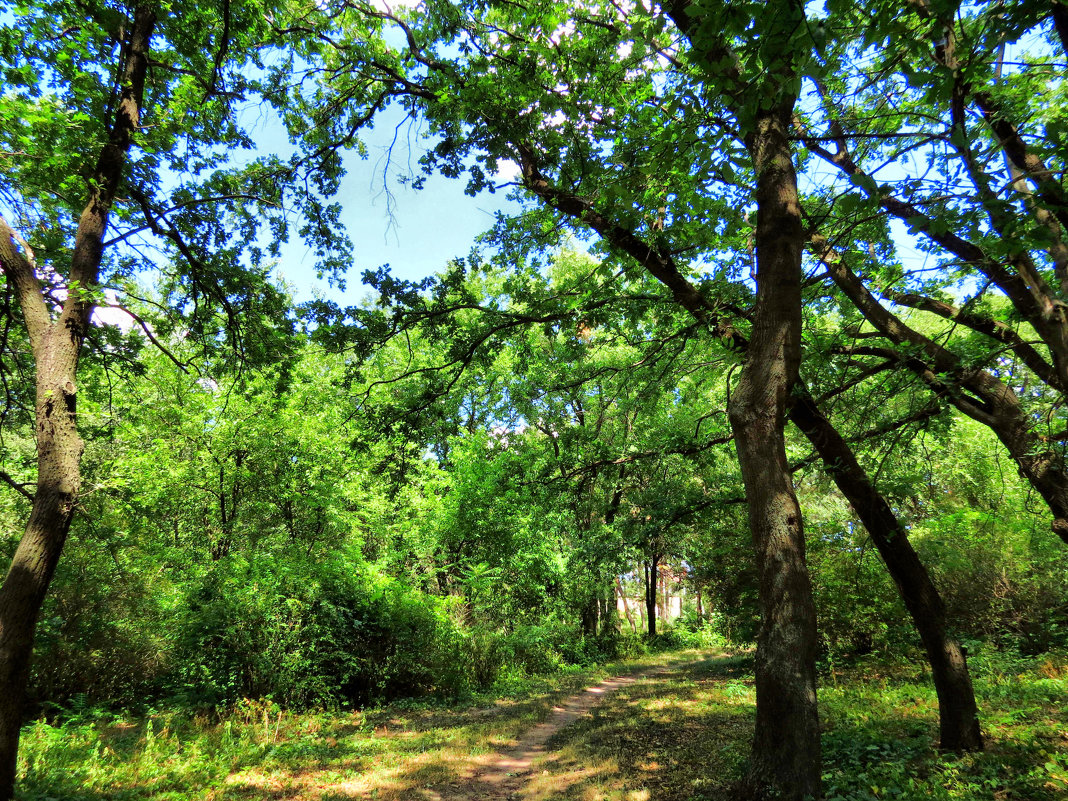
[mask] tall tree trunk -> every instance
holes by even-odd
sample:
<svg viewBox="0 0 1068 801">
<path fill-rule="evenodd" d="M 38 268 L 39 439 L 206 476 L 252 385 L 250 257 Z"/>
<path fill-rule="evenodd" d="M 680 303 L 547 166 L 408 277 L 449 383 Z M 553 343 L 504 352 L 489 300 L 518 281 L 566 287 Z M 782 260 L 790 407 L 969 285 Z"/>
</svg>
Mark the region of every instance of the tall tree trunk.
<svg viewBox="0 0 1068 801">
<path fill-rule="evenodd" d="M 80 459 L 83 447 L 75 423 L 75 386 L 72 380 L 80 336 L 55 336 L 64 333 L 52 328 L 38 358 L 36 418 L 37 422 L 38 470 L 37 488 L 29 520 L 0 591 L 0 798 L 12 798 L 19 736 L 37 618 L 70 527 L 80 484 Z"/>
<path fill-rule="evenodd" d="M 904 528 L 885 499 L 874 486 L 847 443 L 817 407 L 813 398 L 806 392 L 794 392 L 798 399 L 791 412 L 791 418 L 816 448 L 828 472 L 861 519 L 895 583 L 918 632 L 927 653 L 939 702 L 941 748 L 961 752 L 982 750 L 983 744 L 976 702 L 963 647 L 949 634 L 944 605 L 936 587 L 912 546 Z"/>
<path fill-rule="evenodd" d="M 154 12 L 139 5 L 130 26 L 122 57 L 120 92 L 107 142 L 101 150 L 90 184 L 89 199 L 79 219 L 68 277 L 69 292 L 57 321 L 51 321 L 31 252 L 7 224 L 0 218 L 0 266 L 19 297 L 34 357 L 36 390 L 35 427 L 38 461 L 36 490 L 27 526 L 0 589 L 0 800 L 13 798 L 19 736 L 37 618 L 71 525 L 81 481 L 80 462 L 83 446 L 76 424 L 76 374 L 80 354 L 93 306 L 87 291 L 96 288 L 109 212 L 120 182 L 134 133 L 139 127 L 150 41 L 156 20 Z"/>
<path fill-rule="evenodd" d="M 745 486 L 758 575 L 761 621 L 756 654 L 757 719 L 748 782 L 755 799 L 802 799 L 820 796 L 821 753 L 816 692 L 816 618 L 805 554 L 802 518 L 786 458 L 784 426 L 790 391 L 796 382 L 800 357 L 801 329 L 801 252 L 804 239 L 796 181 L 788 135 L 794 97 L 787 97 L 776 107 L 758 112 L 753 131 L 745 140 L 757 175 L 757 296 L 747 357 L 728 409 Z"/>
<path fill-rule="evenodd" d="M 796 34 L 805 24 L 804 5 L 798 0 L 768 2 L 754 29 L 765 61 L 758 76 L 745 75 L 707 7 L 687 0 L 672 0 L 663 7 L 706 64 L 723 100 L 744 123 L 746 145 L 756 177 L 757 228 L 755 238 L 757 257 L 756 300 L 746 361 L 728 408 L 746 492 L 758 575 L 761 619 L 756 658 L 757 719 L 748 781 L 754 798 L 800 799 L 820 797 L 821 760 L 815 676 L 816 622 L 806 561 L 802 519 L 786 460 L 784 426 L 791 390 L 797 378 L 801 343 L 801 253 L 805 241 L 789 134 L 800 81 L 795 63 L 803 57 Z M 697 304 L 686 292 L 676 291 L 675 297 L 685 304 Z"/>
<path fill-rule="evenodd" d="M 583 636 L 589 637 L 593 637 L 597 634 L 599 605 L 597 595 L 593 595 L 587 601 L 583 607 L 581 614 L 581 628 Z"/>
<path fill-rule="evenodd" d="M 653 639 L 657 633 L 657 587 L 659 575 L 658 565 L 660 556 L 654 554 L 646 564 L 645 579 L 645 592 L 646 614 L 648 625 L 648 638 Z"/>
</svg>

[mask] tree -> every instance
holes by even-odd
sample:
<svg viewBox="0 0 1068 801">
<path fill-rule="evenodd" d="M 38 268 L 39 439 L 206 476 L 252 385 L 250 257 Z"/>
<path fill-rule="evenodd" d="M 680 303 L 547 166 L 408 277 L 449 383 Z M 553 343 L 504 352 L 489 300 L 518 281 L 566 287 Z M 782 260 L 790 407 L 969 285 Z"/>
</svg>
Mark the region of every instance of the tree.
<svg viewBox="0 0 1068 801">
<path fill-rule="evenodd" d="M 1054 23 L 1061 7 L 1024 4 L 1002 9 L 916 2 L 903 7 L 872 2 L 859 13 L 882 33 L 838 36 L 830 58 L 835 66 L 818 84 L 818 99 L 796 119 L 806 149 L 838 173 L 840 180 L 824 177 L 809 206 L 809 248 L 835 287 L 874 332 L 858 343 L 849 331 L 833 346 L 862 370 L 897 369 L 911 372 L 933 398 L 990 427 L 1050 509 L 1052 530 L 1068 542 L 1068 469 L 1065 462 L 1061 407 L 1066 384 L 1068 330 L 1063 310 L 1068 253 L 1064 241 L 1064 197 L 1051 178 L 1063 165 L 1065 152 L 1056 132 L 1064 81 L 1049 72 L 1050 44 L 1042 45 L 1040 30 L 1052 8 Z M 909 239 L 936 260 L 935 266 L 920 266 L 898 252 Z M 909 235 L 891 229 L 889 219 L 908 227 Z M 843 8 L 842 31 L 850 30 L 849 11 Z M 1020 53 L 1018 62 L 1005 58 L 1008 47 Z M 881 48 L 886 34 L 896 43 L 891 50 Z"/>
<path fill-rule="evenodd" d="M 672 12 L 679 29 L 698 34 L 692 51 L 681 60 L 661 16 L 641 7 L 628 13 L 606 8 L 601 15 L 586 15 L 573 33 L 546 9 L 507 10 L 487 25 L 460 22 L 450 10 L 428 8 L 417 31 L 394 14 L 364 10 L 369 15 L 396 23 L 406 36 L 408 48 L 388 63 L 374 62 L 380 79 L 404 92 L 427 113 L 440 142 L 425 164 L 455 175 L 465 170 L 464 156 L 471 153 L 482 161 L 470 169 L 472 191 L 492 185 L 489 176 L 504 158 L 518 163 L 522 186 L 543 203 L 543 212 L 502 228 L 502 237 L 528 236 L 536 244 L 554 219 L 567 218 L 599 235 L 609 256 L 621 259 L 628 278 L 639 268 L 663 283 L 679 305 L 693 313 L 731 348 L 749 345 L 734 321 L 750 317 L 735 305 L 748 293 L 730 283 L 740 277 L 735 265 L 696 286 L 675 259 L 681 253 L 747 249 L 748 226 L 734 210 L 729 193 L 746 189 L 753 159 L 738 155 L 738 144 L 748 150 L 760 104 L 788 89 L 795 96 L 822 26 L 799 20 L 779 42 L 772 31 L 764 44 L 752 14 L 737 7 L 711 24 L 712 12 L 699 11 L 704 27 L 692 25 L 681 7 Z M 878 507 L 870 481 L 839 484 L 856 506 Z M 653 163 L 636 158 L 653 130 L 662 147 Z M 956 715 L 943 717 L 945 741 L 976 744 L 973 737 L 952 732 Z M 672 68 L 664 99 L 648 77 L 667 64 Z M 926 575 L 898 573 L 894 579 L 916 597 L 927 597 L 913 585 Z M 438 55 L 440 42 L 454 42 L 471 63 Z M 606 52 L 616 52 L 621 64 L 595 71 L 588 68 Z M 764 67 L 784 54 L 788 78 L 764 73 Z M 964 667 L 950 681 L 965 698 L 972 696 Z M 723 21 L 735 35 L 724 50 L 713 33 Z M 758 65 L 755 94 L 738 69 Z M 532 77 L 509 69 L 518 60 L 541 71 Z M 712 156 L 718 144 L 731 170 L 719 167 Z M 667 213 L 648 216 L 654 200 Z M 963 731 L 978 732 L 973 714 Z M 825 416 L 815 415 L 816 426 L 830 427 Z M 355 64 L 360 56 L 351 52 L 339 57 Z M 767 226 L 768 235 L 793 228 Z M 930 641 L 946 645 L 946 637 L 936 634 Z M 904 563 L 893 559 L 887 563 L 892 571 Z M 924 613 L 916 608 L 917 625 L 923 625 Z M 598 146 L 611 156 L 598 158 Z"/>
<path fill-rule="evenodd" d="M 3 158 L 12 164 L 0 186 L 5 215 L 0 221 L 0 262 L 8 291 L 22 316 L 23 351 L 33 352 L 37 473 L 29 520 L 0 590 L 0 799 L 12 795 L 19 728 L 37 616 L 78 506 L 82 442 L 77 425 L 78 367 L 104 285 L 121 291 L 128 275 L 140 266 L 175 276 L 173 302 L 188 311 L 186 334 L 212 352 L 229 343 L 241 354 L 263 338 L 241 334 L 267 319 L 251 312 L 270 291 L 263 279 L 263 257 L 277 254 L 290 216 L 281 196 L 300 173 L 319 180 L 297 185 L 290 202 L 315 218 L 318 243 L 328 267 L 338 265 L 330 212 L 317 190 L 329 190 L 332 166 L 312 154 L 288 164 L 273 157 L 231 161 L 232 149 L 252 147 L 238 120 L 237 98 L 276 91 L 291 63 L 268 70 L 259 59 L 265 47 L 280 40 L 272 26 L 277 17 L 256 3 L 202 4 L 177 17 L 151 2 L 137 2 L 121 6 L 26 2 L 14 5 L 0 30 L 5 63 Z M 229 333 L 203 326 L 221 307 Z M 162 345 L 148 324 L 135 317 L 147 337 Z M 265 250 L 257 241 L 265 229 L 273 238 Z M 162 253 L 158 261 L 146 261 L 145 248 Z M 260 80 L 240 77 L 242 70 L 258 71 Z M 281 105 L 286 96 L 271 95 Z"/>
<path fill-rule="evenodd" d="M 683 3 L 668 8 L 673 20 L 695 48 L 739 124 L 756 180 L 756 300 L 745 364 L 731 399 L 730 416 L 748 501 L 750 525 L 755 546 L 762 618 L 756 661 L 758 706 L 749 780 L 756 798 L 819 796 L 821 764 L 815 676 L 816 620 L 805 556 L 802 519 L 786 457 L 784 426 L 801 359 L 801 260 L 804 238 L 800 201 L 789 134 L 801 81 L 800 69 L 811 43 L 805 37 L 805 13 L 801 3 L 786 2 L 767 6 L 763 18 L 755 15 L 740 57 L 731 52 L 738 46 L 717 34 L 710 35 L 714 21 L 706 10 Z M 724 71 L 711 65 L 739 58 L 759 69 L 748 76 L 729 66 Z"/>
<path fill-rule="evenodd" d="M 431 407 L 445 418 L 455 415 L 446 445 L 430 444 L 455 483 L 446 499 L 441 541 L 449 562 L 464 571 L 483 563 L 510 580 L 498 585 L 486 610 L 496 626 L 523 615 L 508 593 L 545 573 L 531 562 L 518 572 L 513 565 L 529 553 L 525 531 L 555 544 L 568 567 L 558 583 L 587 635 L 614 629 L 610 604 L 615 576 L 630 569 L 632 555 L 654 541 L 672 554 L 679 548 L 664 544 L 695 511 L 712 507 L 725 495 L 706 475 L 719 447 L 730 441 L 707 408 L 721 390 L 721 382 L 711 376 L 705 342 L 685 335 L 685 319 L 671 303 L 634 286 L 623 292 L 609 280 L 597 289 L 587 282 L 602 266 L 586 255 L 556 253 L 545 275 L 502 272 L 497 261 L 466 260 L 462 273 L 444 274 L 430 297 L 407 298 L 390 312 L 380 308 L 395 301 L 384 292 L 373 315 L 362 314 L 365 329 L 379 329 L 373 317 L 397 313 L 393 324 L 405 332 L 377 352 L 381 369 L 396 372 L 370 394 L 367 406 L 429 432 L 441 424 L 424 420 Z"/>
<path fill-rule="evenodd" d="M 80 485 L 79 466 L 83 445 L 76 428 L 77 365 L 93 305 L 91 294 L 98 282 L 109 211 L 115 199 L 135 132 L 140 128 L 151 40 L 156 23 L 156 13 L 147 7 L 135 8 L 128 33 L 121 34 L 122 55 L 118 83 L 121 89 L 108 137 L 91 175 L 90 194 L 81 215 L 72 248 L 67 291 L 58 320 L 52 320 L 33 251 L 27 244 L 18 249 L 20 238 L 6 221 L 0 223 L 0 255 L 5 275 L 17 293 L 35 363 L 38 475 L 29 522 L 0 590 L 0 694 L 4 699 L 0 708 L 0 797 L 7 798 L 13 794 L 18 737 L 22 721 L 22 699 L 28 676 L 36 618 L 68 532 Z"/>
</svg>

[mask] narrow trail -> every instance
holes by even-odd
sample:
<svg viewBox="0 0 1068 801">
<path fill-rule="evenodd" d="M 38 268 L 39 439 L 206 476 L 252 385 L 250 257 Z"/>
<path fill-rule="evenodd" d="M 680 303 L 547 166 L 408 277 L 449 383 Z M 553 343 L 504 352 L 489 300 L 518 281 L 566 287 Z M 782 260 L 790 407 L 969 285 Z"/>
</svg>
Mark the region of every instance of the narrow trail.
<svg viewBox="0 0 1068 801">
<path fill-rule="evenodd" d="M 550 740 L 568 726 L 589 714 L 612 694 L 628 686 L 690 667 L 711 657 L 675 660 L 605 679 L 557 702 L 546 719 L 522 731 L 508 747 L 475 756 L 463 751 L 470 746 L 432 748 L 418 753 L 414 752 L 382 770 L 363 772 L 355 762 L 352 768 L 329 765 L 298 772 L 243 770 L 226 779 L 233 795 L 226 793 L 221 797 L 268 801 L 340 801 L 344 799 L 378 799 L 382 801 L 501 801 L 508 799 L 546 799 L 567 788 L 559 785 L 560 779 L 544 772 L 558 753 L 549 747 Z M 384 728 L 376 736 L 407 738 L 412 732 L 401 729 L 391 733 Z"/>
<path fill-rule="evenodd" d="M 557 733 L 594 709 L 611 694 L 638 681 L 677 669 L 681 665 L 662 665 L 649 670 L 608 678 L 562 701 L 553 708 L 550 717 L 526 731 L 515 746 L 473 759 L 467 769 L 444 791 L 429 790 L 425 796 L 433 801 L 471 801 L 475 799 L 491 799 L 495 801 L 518 798 L 526 785 L 535 774 L 537 763 L 548 754 L 547 743 Z"/>
</svg>

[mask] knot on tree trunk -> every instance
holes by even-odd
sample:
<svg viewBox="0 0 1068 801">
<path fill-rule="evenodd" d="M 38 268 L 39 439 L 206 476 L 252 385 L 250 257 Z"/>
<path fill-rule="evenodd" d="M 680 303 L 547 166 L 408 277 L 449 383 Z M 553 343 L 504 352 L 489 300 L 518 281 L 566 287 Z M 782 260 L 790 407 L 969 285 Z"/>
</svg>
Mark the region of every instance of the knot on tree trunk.
<svg viewBox="0 0 1068 801">
<path fill-rule="evenodd" d="M 1068 518 L 1058 517 L 1053 520 L 1051 527 L 1052 531 L 1068 544 Z"/>
</svg>

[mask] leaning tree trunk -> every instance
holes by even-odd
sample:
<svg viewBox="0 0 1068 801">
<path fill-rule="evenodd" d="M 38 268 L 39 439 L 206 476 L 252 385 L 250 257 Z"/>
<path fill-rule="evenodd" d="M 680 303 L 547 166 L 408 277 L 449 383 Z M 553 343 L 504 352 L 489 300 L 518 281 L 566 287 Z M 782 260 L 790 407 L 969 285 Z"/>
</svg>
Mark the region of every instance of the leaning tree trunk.
<svg viewBox="0 0 1068 801">
<path fill-rule="evenodd" d="M 0 218 L 0 265 L 18 297 L 34 357 L 36 393 L 35 429 L 38 458 L 38 474 L 30 517 L 0 590 L 0 801 L 13 798 L 17 764 L 18 742 L 37 618 L 71 525 L 80 486 L 80 462 L 83 446 L 76 427 L 76 376 L 79 357 L 93 307 L 90 293 L 97 285 L 109 212 L 119 186 L 135 131 L 139 128 L 151 37 L 156 21 L 155 13 L 143 4 L 136 9 L 122 51 L 120 90 L 107 142 L 103 145 L 89 184 L 89 199 L 79 219 L 67 279 L 69 290 L 58 320 L 52 321 L 31 251 L 7 224 Z"/>
<path fill-rule="evenodd" d="M 816 448 L 828 472 L 861 519 L 895 583 L 918 632 L 927 653 L 939 702 L 941 748 L 946 750 L 977 751 L 983 748 L 977 706 L 963 648 L 949 633 L 944 605 L 936 587 L 912 546 L 904 528 L 885 499 L 874 486 L 847 443 L 817 407 L 813 398 L 806 392 L 796 392 L 797 398 L 790 417 Z"/>
<path fill-rule="evenodd" d="M 806 799 L 820 796 L 821 753 L 816 692 L 816 618 L 805 554 L 802 518 L 786 456 L 784 426 L 790 392 L 797 379 L 801 339 L 801 258 L 803 235 L 799 201 L 788 136 L 793 97 L 759 113 L 747 143 L 757 178 L 757 295 L 747 359 L 728 407 L 746 493 L 758 575 L 761 621 L 756 654 L 757 718 L 747 785 L 756 799 Z"/>
<path fill-rule="evenodd" d="M 37 488 L 29 520 L 0 591 L 0 798 L 7 799 L 13 796 L 19 735 L 37 618 L 69 529 L 80 484 L 80 462 L 82 443 L 75 426 L 75 387 L 72 378 L 81 341 L 54 327 L 49 330 L 38 361 L 36 417 L 37 423 L 38 472 Z"/>
</svg>

